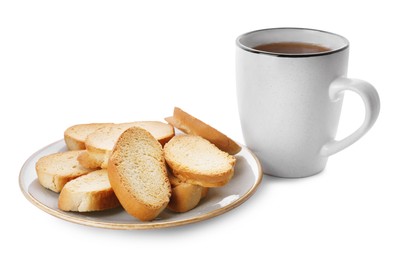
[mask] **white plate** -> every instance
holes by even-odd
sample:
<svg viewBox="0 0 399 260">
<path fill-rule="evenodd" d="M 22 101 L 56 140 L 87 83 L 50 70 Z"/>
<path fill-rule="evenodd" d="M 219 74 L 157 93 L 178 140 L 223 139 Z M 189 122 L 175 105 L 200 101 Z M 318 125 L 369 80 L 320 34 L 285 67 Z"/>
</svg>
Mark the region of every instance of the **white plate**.
<svg viewBox="0 0 399 260">
<path fill-rule="evenodd" d="M 170 227 L 188 224 L 211 218 L 224 213 L 240 205 L 253 195 L 260 183 L 263 175 L 260 164 L 254 154 L 244 147 L 240 153 L 236 155 L 237 162 L 236 163 L 234 176 L 228 184 L 222 187 L 209 189 L 208 195 L 203 199 L 197 207 L 185 213 L 175 213 L 166 209 L 153 221 L 143 222 L 131 216 L 122 208 L 113 209 L 100 212 L 81 213 L 71 212 L 65 212 L 58 209 L 58 194 L 42 187 L 38 181 L 35 169 L 35 165 L 38 159 L 46 155 L 67 150 L 64 141 L 60 140 L 45 147 L 35 153 L 26 161 L 21 170 L 19 178 L 20 188 L 27 199 L 36 206 L 41 209 L 50 214 L 65 220 L 85 225 L 105 228 L 118 229 L 149 229 Z"/>
</svg>

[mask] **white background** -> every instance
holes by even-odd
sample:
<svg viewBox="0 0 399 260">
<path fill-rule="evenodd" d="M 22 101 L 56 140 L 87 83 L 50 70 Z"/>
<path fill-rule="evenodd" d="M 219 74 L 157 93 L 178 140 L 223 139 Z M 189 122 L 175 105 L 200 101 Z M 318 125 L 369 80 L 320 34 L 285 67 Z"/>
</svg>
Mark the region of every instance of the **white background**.
<svg viewBox="0 0 399 260">
<path fill-rule="evenodd" d="M 221 259 L 252 257 L 270 259 L 399 259 L 399 189 L 397 112 L 399 108 L 398 64 L 399 20 L 394 1 L 250 1 L 83 1 L 0 1 L 0 33 L 1 193 L 0 235 L 2 240 L 1 255 L 21 259 L 105 259 L 121 257 L 128 259 L 156 258 Z M 331 157 L 325 171 L 314 177 L 290 180 L 265 176 L 257 192 L 243 205 L 217 218 L 177 228 L 141 231 L 120 231 L 88 227 L 64 221 L 47 214 L 28 202 L 19 190 L 18 180 L 19 170 L 30 155 L 44 146 L 62 138 L 64 130 L 70 125 L 91 122 L 122 122 L 138 120 L 161 120 L 172 113 L 174 106 L 178 106 L 217 128 L 239 142 L 243 142 L 237 111 L 235 91 L 235 39 L 239 34 L 256 29 L 284 26 L 307 27 L 335 32 L 348 38 L 352 42 L 348 76 L 367 80 L 377 87 L 381 100 L 381 112 L 376 124 L 366 136 L 349 148 Z M 343 137 L 356 129 L 362 123 L 364 111 L 361 99 L 349 92 L 345 100 L 338 137 Z"/>
</svg>

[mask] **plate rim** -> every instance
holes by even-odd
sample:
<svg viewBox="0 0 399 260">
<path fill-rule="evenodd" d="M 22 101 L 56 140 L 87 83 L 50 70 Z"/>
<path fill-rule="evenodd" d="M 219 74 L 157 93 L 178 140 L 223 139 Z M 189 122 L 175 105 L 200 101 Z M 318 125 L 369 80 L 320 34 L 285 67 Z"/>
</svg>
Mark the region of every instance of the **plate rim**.
<svg viewBox="0 0 399 260">
<path fill-rule="evenodd" d="M 240 146 L 250 154 L 255 161 L 258 171 L 255 175 L 257 178 L 248 191 L 242 196 L 232 203 L 228 205 L 195 217 L 181 220 L 174 220 L 156 223 L 149 222 L 137 223 L 112 223 L 86 219 L 65 214 L 47 206 L 32 196 L 24 186 L 22 177 L 29 162 L 41 152 L 54 145 L 65 140 L 61 139 L 47 145 L 33 153 L 24 163 L 21 168 L 19 174 L 19 186 L 21 191 L 27 200 L 40 209 L 49 214 L 56 217 L 73 223 L 94 227 L 121 230 L 138 230 L 155 229 L 175 227 L 194 223 L 215 217 L 225 213 L 239 206 L 249 199 L 257 190 L 263 178 L 262 168 L 259 160 L 253 152 L 241 143 Z"/>
</svg>

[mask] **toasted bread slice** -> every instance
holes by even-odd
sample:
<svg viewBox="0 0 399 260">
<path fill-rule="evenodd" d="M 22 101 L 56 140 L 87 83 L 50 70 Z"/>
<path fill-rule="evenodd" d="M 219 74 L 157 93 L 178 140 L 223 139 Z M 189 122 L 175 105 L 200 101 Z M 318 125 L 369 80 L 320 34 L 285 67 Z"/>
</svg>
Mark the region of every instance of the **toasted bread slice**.
<svg viewBox="0 0 399 260">
<path fill-rule="evenodd" d="M 199 203 L 202 198 L 206 197 L 209 188 L 197 185 L 184 182 L 179 179 L 171 174 L 169 174 L 169 180 L 171 184 L 172 189 L 172 193 L 169 204 L 168 204 L 167 208 L 175 212 L 183 213 L 188 211 L 196 207 Z"/>
<path fill-rule="evenodd" d="M 190 135 L 177 135 L 170 140 L 164 147 L 165 159 L 172 171 L 173 175 L 185 182 L 199 185 L 205 187 L 216 187 L 225 185 L 230 180 L 234 173 L 234 167 L 236 160 L 234 156 L 220 150 L 216 146 L 200 136 Z"/>
<path fill-rule="evenodd" d="M 78 160 L 81 165 L 86 168 L 88 168 L 94 170 L 100 169 L 104 162 L 104 154 L 102 153 L 88 152 L 87 150 L 83 150 L 81 154 L 78 156 Z M 107 167 L 102 167 L 105 168 Z"/>
<path fill-rule="evenodd" d="M 67 182 L 80 176 L 88 173 L 93 170 L 82 167 L 77 160 L 78 156 L 84 151 L 66 151 L 45 156 L 39 159 L 36 164 L 36 170 L 38 177 L 39 183 L 43 186 L 57 193 L 61 191 L 64 186 Z"/>
<path fill-rule="evenodd" d="M 71 150 L 82 150 L 86 149 L 85 142 L 86 139 L 88 135 L 92 133 L 98 129 L 102 127 L 112 125 L 111 123 L 92 123 L 88 124 L 80 124 L 72 126 L 66 129 L 64 133 L 64 139 L 68 149 Z"/>
<path fill-rule="evenodd" d="M 143 221 L 148 221 L 153 219 L 160 214 L 167 205 L 171 194 L 171 187 L 168 178 L 161 144 L 145 129 L 138 127 L 132 127 L 123 132 L 116 143 L 109 159 L 108 168 L 109 179 L 112 187 L 121 204 L 126 211 L 133 216 Z"/>
<path fill-rule="evenodd" d="M 119 202 L 113 191 L 108 179 L 108 173 L 106 169 L 94 171 L 70 181 L 64 186 L 60 193 L 58 203 L 59 209 L 66 211 L 86 212 L 95 211 L 100 211 L 113 208 L 120 206 Z"/>
<path fill-rule="evenodd" d="M 127 129 L 134 126 L 137 126 L 145 129 L 149 132 L 163 145 L 174 136 L 174 128 L 170 125 L 162 122 L 154 121 L 140 121 L 136 122 L 116 124 L 103 127 L 88 135 L 85 143 L 86 145 L 87 152 L 78 158 L 79 162 L 85 167 L 94 169 L 97 168 L 107 168 L 108 160 L 110 154 L 116 142 L 121 134 Z"/>
<path fill-rule="evenodd" d="M 221 150 L 226 152 L 232 155 L 236 154 L 241 151 L 241 146 L 225 135 L 211 126 L 205 123 L 177 107 L 175 107 L 173 117 L 169 117 L 165 118 L 166 121 L 183 132 L 187 134 L 196 135 L 200 136 L 206 139 L 217 146 Z"/>
</svg>

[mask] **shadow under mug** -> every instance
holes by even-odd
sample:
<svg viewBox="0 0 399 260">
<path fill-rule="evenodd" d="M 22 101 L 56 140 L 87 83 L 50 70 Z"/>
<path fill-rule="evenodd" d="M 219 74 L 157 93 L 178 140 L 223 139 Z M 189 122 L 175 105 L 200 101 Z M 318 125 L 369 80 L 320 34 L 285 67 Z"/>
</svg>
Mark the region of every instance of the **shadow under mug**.
<svg viewBox="0 0 399 260">
<path fill-rule="evenodd" d="M 238 106 L 241 125 L 245 143 L 259 158 L 264 173 L 279 177 L 293 178 L 310 176 L 321 172 L 325 167 L 329 156 L 334 154 L 349 146 L 361 138 L 374 124 L 378 116 L 380 108 L 379 96 L 375 88 L 367 82 L 357 79 L 346 78 L 348 64 L 349 48 L 349 43 L 347 39 L 337 34 L 313 29 L 297 28 L 271 28 L 249 32 L 238 37 L 236 41 L 236 81 Z M 335 140 L 345 90 L 353 91 L 361 96 L 365 106 L 365 117 L 362 125 L 352 134 L 341 140 Z M 326 51 L 294 53 L 260 50 L 255 47 L 263 44 L 276 43 L 296 43 L 316 45 L 326 47 Z"/>
</svg>

